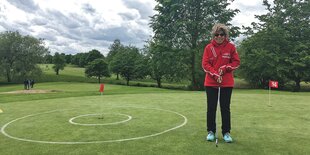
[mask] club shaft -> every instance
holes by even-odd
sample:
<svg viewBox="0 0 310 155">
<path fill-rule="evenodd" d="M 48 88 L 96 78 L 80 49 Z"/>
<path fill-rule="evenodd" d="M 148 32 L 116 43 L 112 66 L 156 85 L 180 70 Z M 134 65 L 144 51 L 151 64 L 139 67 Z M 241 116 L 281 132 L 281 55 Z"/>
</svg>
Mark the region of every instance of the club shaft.
<svg viewBox="0 0 310 155">
<path fill-rule="evenodd" d="M 215 142 L 216 144 L 216 148 L 218 145 L 218 129 L 217 128 L 218 124 L 217 126 L 218 121 L 217 121 L 219 116 L 219 112 L 218 114 L 219 109 L 217 108 L 220 108 L 220 87 L 218 87 L 218 96 L 217 103 L 216 107 L 217 105 L 216 112 L 216 124 L 215 122 L 216 126 L 216 136 L 215 134 L 216 138 Z"/>
</svg>

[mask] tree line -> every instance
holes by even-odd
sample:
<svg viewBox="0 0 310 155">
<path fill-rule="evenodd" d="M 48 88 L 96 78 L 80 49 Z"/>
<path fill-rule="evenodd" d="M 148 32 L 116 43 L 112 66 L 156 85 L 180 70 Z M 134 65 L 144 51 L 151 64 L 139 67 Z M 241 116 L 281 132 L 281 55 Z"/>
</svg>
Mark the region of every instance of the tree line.
<svg viewBox="0 0 310 155">
<path fill-rule="evenodd" d="M 89 77 L 97 77 L 100 83 L 100 78 L 109 76 L 114 73 L 117 77 L 117 80 L 120 76 L 126 79 L 128 85 L 130 80 L 144 78 L 148 77 L 154 79 L 160 88 L 163 80 L 173 81 L 186 80 L 191 81 L 190 88 L 195 90 L 199 89 L 203 89 L 203 82 L 205 74 L 201 68 L 201 59 L 204 47 L 211 39 L 211 27 L 216 23 L 224 23 L 230 27 L 230 36 L 232 41 L 242 33 L 247 38 L 236 45 L 241 59 L 241 64 L 240 68 L 237 72 L 237 76 L 246 80 L 254 87 L 261 88 L 267 87 L 268 80 L 278 80 L 281 88 L 289 83 L 294 82 L 294 91 L 299 91 L 301 82 L 310 82 L 310 38 L 309 20 L 310 14 L 310 8 L 309 1 L 300 0 L 296 1 L 284 0 L 274 0 L 272 5 L 266 0 L 262 3 L 266 7 L 267 13 L 255 17 L 260 21 L 256 23 L 253 22 L 251 27 L 238 27 L 234 26 L 230 23 L 232 19 L 239 11 L 238 9 L 229 9 L 230 1 L 226 0 L 221 1 L 191 0 L 170 1 L 156 0 L 157 4 L 154 9 L 158 13 L 151 17 L 151 21 L 150 25 L 153 30 L 154 35 L 141 50 L 133 46 L 125 46 L 117 38 L 109 48 L 108 54 L 104 57 L 99 51 L 95 49 L 86 53 L 78 53 L 74 55 L 61 53 L 57 53 L 53 56 L 49 54 L 47 50 L 42 44 L 42 40 L 33 38 L 29 36 L 22 36 L 18 39 L 13 37 L 20 34 L 17 32 L 11 32 L 1 33 L 0 38 L 0 45 L 1 75 L 7 77 L 8 81 L 14 76 L 29 76 L 35 71 L 39 71 L 34 64 L 42 62 L 49 63 L 54 63 L 54 69 L 57 75 L 65 64 L 71 63 L 80 67 L 85 67 L 85 74 Z M 23 61 L 17 63 L 18 60 L 23 58 L 23 54 L 29 59 L 34 59 L 31 67 L 25 67 Z M 28 55 L 27 51 L 36 51 L 35 54 Z M 32 40 L 36 40 L 32 42 L 26 42 L 21 40 Z M 37 46 L 29 46 L 31 43 Z"/>
<path fill-rule="evenodd" d="M 56 52 L 53 56 L 49 54 L 45 55 L 45 63 L 49 63 L 54 64 L 53 68 L 58 76 L 59 71 L 63 69 L 66 64 L 72 64 L 81 67 L 85 67 L 85 75 L 88 77 L 94 77 L 98 78 L 98 83 L 104 77 L 110 77 L 111 73 L 117 75 L 116 80 L 119 80 L 119 76 L 121 76 L 127 81 L 127 85 L 129 85 L 129 81 L 136 79 L 142 79 L 146 77 L 149 72 L 147 55 L 141 50 L 136 47 L 130 45 L 126 46 L 121 43 L 119 39 L 116 39 L 113 44 L 109 48 L 109 52 L 106 57 L 99 51 L 95 49 L 85 53 L 78 53 L 74 55 L 69 54 L 61 53 Z"/>
<path fill-rule="evenodd" d="M 261 22 L 253 23 L 251 27 L 246 27 L 247 31 L 246 32 L 247 37 L 241 44 L 238 49 L 242 60 L 242 64 L 240 72 L 242 77 L 249 81 L 253 86 L 261 88 L 268 86 L 268 79 L 277 80 L 282 88 L 289 83 L 293 81 L 292 89 L 295 91 L 299 91 L 301 82 L 310 82 L 310 34 L 310 6 L 309 1 L 301 0 L 294 1 L 288 0 L 274 0 L 274 5 L 269 4 L 267 0 L 264 0 L 263 3 L 268 12 L 264 14 L 255 17 Z"/>
</svg>

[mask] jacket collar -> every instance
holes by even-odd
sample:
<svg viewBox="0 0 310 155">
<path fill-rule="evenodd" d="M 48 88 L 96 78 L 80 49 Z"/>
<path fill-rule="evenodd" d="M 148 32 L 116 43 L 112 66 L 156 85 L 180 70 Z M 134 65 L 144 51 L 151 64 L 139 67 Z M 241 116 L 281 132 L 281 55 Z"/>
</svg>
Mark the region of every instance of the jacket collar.
<svg viewBox="0 0 310 155">
<path fill-rule="evenodd" d="M 227 42 L 228 44 L 228 39 L 225 39 L 222 44 L 215 43 L 217 42 L 213 39 L 212 39 L 211 43 L 216 47 L 222 46 L 222 47 L 226 46 Z"/>
</svg>

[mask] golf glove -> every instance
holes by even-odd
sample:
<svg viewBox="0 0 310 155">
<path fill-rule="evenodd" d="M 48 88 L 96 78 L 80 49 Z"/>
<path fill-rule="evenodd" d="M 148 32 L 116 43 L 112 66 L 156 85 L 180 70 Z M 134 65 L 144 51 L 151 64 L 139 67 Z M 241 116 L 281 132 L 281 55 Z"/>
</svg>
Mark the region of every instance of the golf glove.
<svg viewBox="0 0 310 155">
<path fill-rule="evenodd" d="M 222 66 L 221 66 L 218 71 L 218 72 L 220 76 L 224 75 L 227 71 L 227 69 L 226 65 Z"/>
<path fill-rule="evenodd" d="M 229 72 L 233 71 L 234 70 L 232 66 L 226 66 L 226 71 Z M 235 67 L 235 69 L 236 69 L 236 68 Z"/>
<path fill-rule="evenodd" d="M 221 76 L 218 74 L 214 74 L 213 77 L 215 80 L 216 82 L 217 80 L 217 83 L 220 83 L 218 84 L 222 83 L 222 76 Z"/>
</svg>

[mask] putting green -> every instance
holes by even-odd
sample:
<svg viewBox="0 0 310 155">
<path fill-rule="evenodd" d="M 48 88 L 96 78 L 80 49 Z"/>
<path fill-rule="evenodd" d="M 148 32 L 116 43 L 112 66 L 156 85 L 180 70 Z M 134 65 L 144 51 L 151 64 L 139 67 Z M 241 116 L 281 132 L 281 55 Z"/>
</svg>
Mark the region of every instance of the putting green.
<svg viewBox="0 0 310 155">
<path fill-rule="evenodd" d="M 86 106 L 82 108 L 62 109 L 51 110 L 38 113 L 31 114 L 16 118 L 3 125 L 1 131 L 6 137 L 21 141 L 40 143 L 59 144 L 75 144 L 98 143 L 117 142 L 142 139 L 160 135 L 166 133 L 184 126 L 187 122 L 186 116 L 175 111 L 158 108 L 150 107 L 129 106 L 125 104 L 118 104 L 117 106 L 104 104 L 98 104 L 103 102 L 98 100 L 95 108 L 92 106 Z M 87 101 L 80 99 L 74 104 L 77 105 L 82 104 Z M 96 100 L 97 97 L 92 97 Z"/>
<path fill-rule="evenodd" d="M 226 144 L 220 134 L 219 139 L 219 145 L 217 149 L 214 142 L 210 143 L 205 140 L 207 134 L 206 127 L 206 92 L 158 90 L 154 88 L 141 88 L 118 86 L 107 86 L 107 93 L 99 96 L 95 84 L 66 83 L 60 84 L 49 84 L 51 88 L 63 91 L 53 93 L 41 94 L 2 94 L 0 106 L 4 111 L 0 116 L 0 154 L 109 154 L 113 155 L 128 154 L 132 155 L 141 154 L 175 154 L 179 155 L 198 154 L 230 154 L 234 155 L 247 154 L 308 154 L 309 148 L 308 131 L 310 127 L 308 122 L 310 117 L 308 112 L 310 96 L 308 92 L 297 93 L 274 91 L 271 99 L 272 107 L 268 107 L 268 90 L 242 90 L 234 89 L 231 106 L 232 118 L 232 130 L 231 134 L 234 140 L 233 144 Z M 75 87 L 84 92 L 67 92 Z M 293 139 L 298 139 L 298 143 L 289 143 Z M 96 92 L 88 91 L 96 88 Z M 85 95 L 78 97 L 72 96 Z"/>
</svg>

